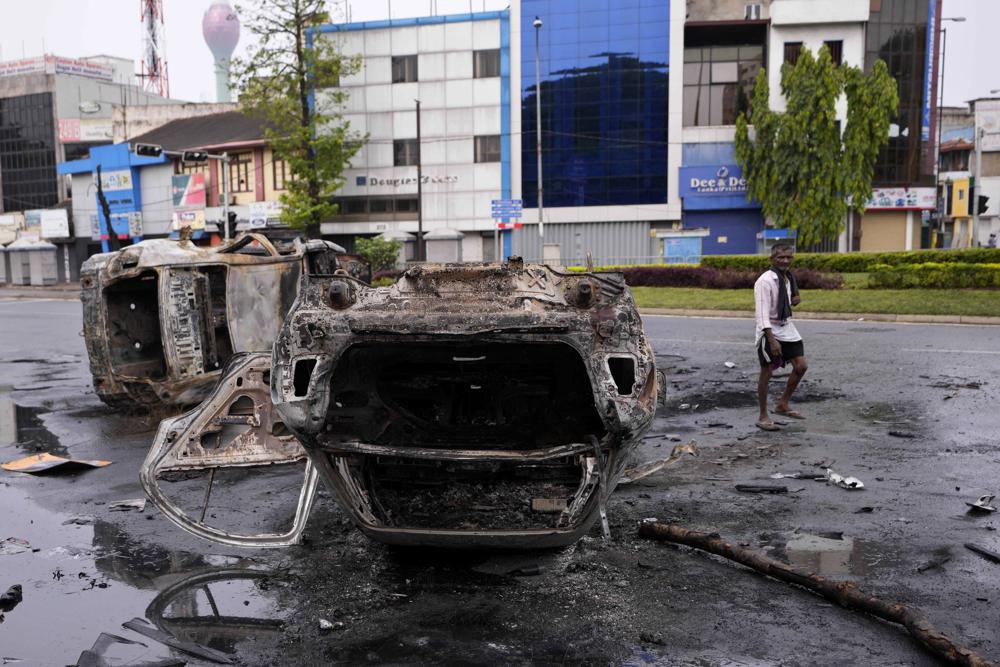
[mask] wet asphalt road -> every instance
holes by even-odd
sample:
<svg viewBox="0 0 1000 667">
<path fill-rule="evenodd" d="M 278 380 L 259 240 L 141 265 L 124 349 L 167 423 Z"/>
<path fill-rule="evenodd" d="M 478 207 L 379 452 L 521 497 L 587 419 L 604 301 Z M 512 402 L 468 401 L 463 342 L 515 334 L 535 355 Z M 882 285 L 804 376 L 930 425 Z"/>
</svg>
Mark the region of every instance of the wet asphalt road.
<svg viewBox="0 0 1000 667">
<path fill-rule="evenodd" d="M 964 503 L 1000 491 L 997 386 L 1000 368 L 1000 327 L 917 325 L 853 322 L 800 322 L 811 368 L 800 389 L 800 408 L 809 418 L 773 435 L 754 430 L 754 363 L 750 320 L 646 317 L 646 330 L 671 383 L 670 398 L 651 431 L 640 447 L 640 460 L 665 457 L 676 442 L 697 441 L 700 455 L 637 483 L 619 488 L 609 506 L 614 537 L 609 544 L 594 536 L 565 551 L 508 555 L 401 551 L 372 544 L 350 527 L 328 497 L 319 499 L 303 546 L 280 550 L 241 550 L 207 543 L 177 530 L 150 506 L 143 512 L 113 512 L 108 503 L 142 496 L 136 473 L 152 437 L 154 421 L 108 412 L 90 390 L 77 301 L 0 301 L 0 462 L 38 451 L 115 461 L 106 468 L 42 477 L 0 471 L 0 536 L 27 539 L 34 550 L 0 556 L 0 591 L 20 583 L 25 599 L 0 623 L 0 658 L 21 658 L 26 665 L 70 665 L 106 631 L 146 645 L 114 643 L 104 654 L 113 665 L 176 657 L 208 665 L 120 626 L 136 616 L 183 637 L 231 653 L 238 664 L 403 663 L 758 665 L 930 665 L 936 662 L 895 626 L 872 620 L 710 556 L 638 539 L 635 522 L 650 515 L 709 531 L 834 577 L 846 577 L 885 599 L 918 605 L 938 627 L 994 660 L 1000 660 L 1000 567 L 962 548 L 967 541 L 1000 552 L 996 515 L 971 516 Z M 253 479 L 230 489 L 247 526 L 280 504 L 269 492 L 295 493 L 294 479 Z M 770 479 L 772 473 L 822 472 L 824 466 L 865 481 L 865 491 L 847 491 L 812 480 Z M 748 495 L 733 489 L 738 482 L 787 484 L 788 495 Z M 945 563 L 920 573 L 916 569 L 934 559 Z M 15 428 L 3 420 L 14 403 Z M 334 629 L 320 631 L 319 618 L 330 620 Z M 891 429 L 913 438 L 889 437 Z"/>
</svg>

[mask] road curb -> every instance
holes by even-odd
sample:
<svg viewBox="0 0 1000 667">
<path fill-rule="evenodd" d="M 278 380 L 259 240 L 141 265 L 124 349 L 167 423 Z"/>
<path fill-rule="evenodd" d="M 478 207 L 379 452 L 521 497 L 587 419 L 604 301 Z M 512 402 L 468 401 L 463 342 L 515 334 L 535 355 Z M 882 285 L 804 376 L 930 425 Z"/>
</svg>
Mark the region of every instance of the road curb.
<svg viewBox="0 0 1000 667">
<path fill-rule="evenodd" d="M 862 321 L 940 324 L 959 324 L 1000 325 L 1000 317 L 978 316 L 893 314 L 877 313 L 846 313 L 812 312 L 801 311 L 794 314 L 797 319 L 852 321 Z M 753 319 L 754 311 L 650 308 L 639 308 L 640 314 L 691 317 L 720 317 Z"/>
</svg>

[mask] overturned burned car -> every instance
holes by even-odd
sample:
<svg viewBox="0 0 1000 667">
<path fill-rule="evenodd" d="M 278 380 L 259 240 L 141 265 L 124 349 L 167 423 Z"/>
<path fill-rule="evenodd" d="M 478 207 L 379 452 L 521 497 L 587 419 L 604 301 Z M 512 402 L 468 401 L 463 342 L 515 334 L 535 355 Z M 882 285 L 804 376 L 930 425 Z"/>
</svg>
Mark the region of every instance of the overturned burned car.
<svg viewBox="0 0 1000 667">
<path fill-rule="evenodd" d="M 200 408 L 162 424 L 142 470 L 142 483 L 153 501 L 183 529 L 223 543 L 262 546 L 294 543 L 301 535 L 318 479 L 322 479 L 357 526 L 373 539 L 397 545 L 522 548 L 572 544 L 604 514 L 605 504 L 639 438 L 652 421 L 662 389 L 640 319 L 621 273 L 577 273 L 540 265 L 525 265 L 513 258 L 506 264 L 421 265 L 407 270 L 392 287 L 373 288 L 345 275 L 309 276 L 276 339 L 271 360 L 254 354 L 235 360 L 211 398 Z M 208 526 L 204 521 L 216 471 L 298 460 L 286 443 L 293 434 L 309 457 L 292 527 L 284 532 L 247 534 Z M 171 488 L 180 477 L 188 480 L 195 471 L 208 472 L 204 506 L 197 508 L 198 492 Z M 261 388 L 270 383 L 270 402 Z"/>
<path fill-rule="evenodd" d="M 247 234 L 226 245 L 210 248 L 165 239 L 144 241 L 116 252 L 91 256 L 81 267 L 81 284 L 85 338 L 95 390 L 104 403 L 117 407 L 189 406 L 201 401 L 218 379 L 222 367 L 236 351 L 269 351 L 283 319 L 297 294 L 305 267 L 313 273 L 334 274 L 342 265 L 343 249 L 329 242 L 295 240 L 285 243 L 274 243 L 261 234 Z"/>
</svg>

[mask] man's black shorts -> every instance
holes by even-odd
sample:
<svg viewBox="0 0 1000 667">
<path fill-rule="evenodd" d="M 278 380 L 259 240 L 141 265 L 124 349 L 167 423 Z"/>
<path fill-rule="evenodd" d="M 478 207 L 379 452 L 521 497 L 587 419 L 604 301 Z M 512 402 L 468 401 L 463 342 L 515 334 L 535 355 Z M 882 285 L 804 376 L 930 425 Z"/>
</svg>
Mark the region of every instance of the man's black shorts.
<svg viewBox="0 0 1000 667">
<path fill-rule="evenodd" d="M 778 341 L 781 347 L 781 357 L 783 361 L 788 361 L 795 358 L 804 356 L 804 344 L 802 340 L 792 342 Z M 771 365 L 773 361 L 766 336 L 761 336 L 760 340 L 757 346 L 757 351 L 759 362 L 762 367 Z"/>
</svg>

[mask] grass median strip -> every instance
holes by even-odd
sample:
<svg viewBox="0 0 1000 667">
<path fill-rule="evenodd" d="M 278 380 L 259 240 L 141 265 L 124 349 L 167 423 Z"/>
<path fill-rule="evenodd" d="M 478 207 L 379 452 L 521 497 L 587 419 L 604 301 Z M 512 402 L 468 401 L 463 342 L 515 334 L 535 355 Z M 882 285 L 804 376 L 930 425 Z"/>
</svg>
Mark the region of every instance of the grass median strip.
<svg viewBox="0 0 1000 667">
<path fill-rule="evenodd" d="M 802 302 L 796 310 L 818 312 L 868 313 L 934 315 L 1000 316 L 1000 291 L 975 289 L 841 289 L 837 290 L 802 290 Z M 633 287 L 632 291 L 637 307 L 645 308 L 724 310 L 737 310 L 754 311 L 753 290 L 736 290 L 691 288 Z"/>
</svg>

